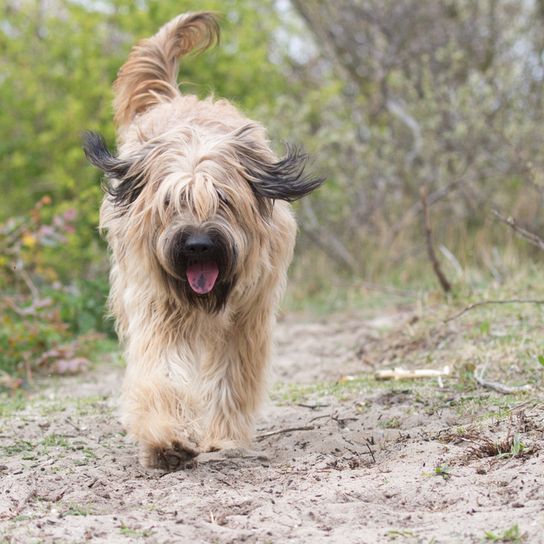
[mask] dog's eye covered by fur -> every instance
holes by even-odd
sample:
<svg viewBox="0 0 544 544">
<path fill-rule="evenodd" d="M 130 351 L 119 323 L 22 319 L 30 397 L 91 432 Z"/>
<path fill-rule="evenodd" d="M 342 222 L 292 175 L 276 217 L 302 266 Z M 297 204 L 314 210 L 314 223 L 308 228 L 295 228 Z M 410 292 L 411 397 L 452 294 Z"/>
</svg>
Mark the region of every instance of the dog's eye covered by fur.
<svg viewBox="0 0 544 544">
<path fill-rule="evenodd" d="M 106 176 L 107 180 L 104 184 L 104 189 L 111 197 L 117 207 L 123 210 L 129 206 L 137 199 L 144 187 L 144 183 L 142 173 L 135 171 L 134 164 L 128 161 L 120 159 L 112 154 L 108 149 L 105 140 L 100 134 L 92 132 L 86 132 L 84 135 L 84 149 L 87 159 L 95 166 L 102 170 Z"/>
</svg>

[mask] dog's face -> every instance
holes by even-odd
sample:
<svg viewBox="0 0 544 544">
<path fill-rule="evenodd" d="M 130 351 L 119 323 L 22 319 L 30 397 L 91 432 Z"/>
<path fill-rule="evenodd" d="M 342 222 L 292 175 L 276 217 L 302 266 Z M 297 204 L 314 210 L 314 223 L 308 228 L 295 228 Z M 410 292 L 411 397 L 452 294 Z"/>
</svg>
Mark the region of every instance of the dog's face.
<svg viewBox="0 0 544 544">
<path fill-rule="evenodd" d="M 85 151 L 90 162 L 101 169 L 107 177 L 105 204 L 109 218 L 110 235 L 116 236 L 126 252 L 134 248 L 146 250 L 149 258 L 154 261 L 162 280 L 176 299 L 212 312 L 220 310 L 225 304 L 247 260 L 255 256 L 266 241 L 276 200 L 294 201 L 321 185 L 322 179 L 305 176 L 304 172 L 307 156 L 295 148 L 289 148 L 285 157 L 277 162 L 262 136 L 262 131 L 258 125 L 249 123 L 241 128 L 226 135 L 199 135 L 190 129 L 168 132 L 138 144 L 124 147 L 119 158 L 109 152 L 102 137 L 93 133 L 86 134 Z"/>
</svg>

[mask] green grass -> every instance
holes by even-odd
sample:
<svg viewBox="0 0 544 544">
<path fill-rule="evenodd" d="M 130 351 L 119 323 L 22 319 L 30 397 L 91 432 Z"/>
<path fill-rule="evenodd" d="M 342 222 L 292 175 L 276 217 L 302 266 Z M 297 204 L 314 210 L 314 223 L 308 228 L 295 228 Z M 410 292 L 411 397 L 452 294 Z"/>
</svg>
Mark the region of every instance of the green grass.
<svg viewBox="0 0 544 544">
<path fill-rule="evenodd" d="M 512 408 L 528 398 L 528 393 L 523 393 L 508 395 L 503 395 L 496 393 L 487 393 L 487 391 L 481 389 L 468 395 L 461 395 L 457 398 L 446 403 L 454 409 L 459 416 L 471 416 L 475 422 L 484 422 L 490 420 L 502 420 L 510 416 Z"/>
<path fill-rule="evenodd" d="M 35 444 L 29 441 L 25 440 L 18 440 L 10 445 L 2 447 L 3 453 L 7 456 L 12 456 L 20 454 L 25 454 L 34 450 L 36 446 Z"/>
<path fill-rule="evenodd" d="M 64 436 L 55 434 L 51 434 L 42 440 L 41 445 L 46 449 L 53 447 L 58 448 L 70 448 L 69 444 L 67 440 Z"/>
<path fill-rule="evenodd" d="M 106 404 L 107 398 L 101 395 L 92 395 L 94 396 L 82 397 L 78 397 L 72 400 L 76 407 L 76 414 L 80 416 L 84 416 L 92 414 L 109 412 L 111 411 L 110 407 Z"/>
<path fill-rule="evenodd" d="M 27 397 L 24 391 L 18 390 L 14 392 L 0 392 L 0 417 L 8 417 L 19 411 L 23 410 L 27 403 Z"/>
<path fill-rule="evenodd" d="M 392 529 L 387 531 L 385 535 L 388 539 L 392 540 L 403 539 L 407 538 L 412 539 L 416 537 L 416 535 L 413 531 L 409 530 Z"/>
<path fill-rule="evenodd" d="M 123 524 L 119 529 L 120 533 L 126 537 L 137 538 L 145 538 L 149 537 L 153 535 L 153 531 L 149 530 L 141 530 L 133 529 Z"/>
<path fill-rule="evenodd" d="M 328 397 L 334 397 L 341 401 L 345 401 L 351 399 L 364 392 L 379 389 L 394 389 L 399 387 L 398 382 L 377 380 L 371 375 L 362 375 L 343 380 L 327 382 L 317 382 L 314 384 L 288 384 L 281 382 L 277 382 L 272 389 L 271 396 L 276 403 L 283 404 L 296 404 L 304 402 L 310 399 L 322 399 Z"/>
<path fill-rule="evenodd" d="M 62 516 L 85 516 L 92 515 L 92 510 L 88 507 L 84 505 L 73 504 L 68 507 L 68 509 L 63 512 Z"/>
<path fill-rule="evenodd" d="M 106 403 L 107 398 L 101 395 L 93 395 L 86 397 L 65 396 L 62 398 L 55 398 L 53 399 L 42 397 L 36 400 L 41 414 L 44 418 L 53 414 L 65 412 L 75 408 L 75 415 L 80 417 L 94 414 L 111 412 L 111 408 Z"/>
<path fill-rule="evenodd" d="M 452 474 L 451 469 L 449 466 L 445 465 L 440 465 L 436 467 L 434 471 L 435 475 L 440 476 L 444 479 L 447 480 L 451 478 Z"/>
<path fill-rule="evenodd" d="M 50 455 L 54 452 L 62 452 L 63 450 L 77 452 L 81 452 L 83 458 L 74 462 L 78 464 L 84 465 L 95 459 L 96 455 L 93 450 L 88 447 L 85 442 L 79 441 L 75 441 L 71 442 L 66 436 L 59 434 L 50 434 L 44 438 L 39 442 L 34 442 L 26 440 L 18 440 L 8 445 L 0 447 L 0 452 L 7 456 L 15 456 L 20 455 L 23 460 L 31 460 L 35 459 L 39 456 Z"/>
<path fill-rule="evenodd" d="M 486 531 L 484 536 L 485 542 L 505 543 L 509 543 L 516 544 L 521 543 L 525 541 L 525 537 L 521 533 L 518 525 L 516 524 L 511 527 L 507 529 L 500 533 L 492 531 Z"/>
<path fill-rule="evenodd" d="M 380 427 L 387 429 L 397 429 L 401 427 L 401 421 L 399 417 L 392 417 L 380 422 Z"/>
</svg>

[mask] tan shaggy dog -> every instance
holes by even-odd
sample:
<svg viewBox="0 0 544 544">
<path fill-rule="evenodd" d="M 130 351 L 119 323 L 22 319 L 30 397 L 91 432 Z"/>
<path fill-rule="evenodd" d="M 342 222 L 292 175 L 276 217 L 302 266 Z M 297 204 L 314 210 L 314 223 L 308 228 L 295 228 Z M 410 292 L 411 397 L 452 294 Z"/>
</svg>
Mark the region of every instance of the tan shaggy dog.
<svg viewBox="0 0 544 544">
<path fill-rule="evenodd" d="M 139 442 L 141 463 L 173 471 L 200 452 L 250 445 L 255 412 L 263 398 L 275 311 L 286 282 L 286 272 L 293 253 L 296 225 L 289 203 L 318 187 L 322 180 L 304 175 L 306 156 L 295 148 L 287 148 L 287 155 L 279 160 L 270 149 L 263 127 L 245 117 L 226 100 L 201 99 L 180 93 L 176 82 L 179 58 L 192 51 L 203 51 L 218 40 L 217 18 L 209 12 L 184 14 L 168 22 L 155 36 L 136 44 L 114 83 L 118 155 L 110 154 L 99 134 L 86 134 L 85 151 L 89 161 L 106 173 L 106 193 L 101 209 L 101 227 L 106 233 L 112 256 L 110 305 L 125 352 L 127 366 L 122 395 L 122 420 L 130 435 Z"/>
</svg>

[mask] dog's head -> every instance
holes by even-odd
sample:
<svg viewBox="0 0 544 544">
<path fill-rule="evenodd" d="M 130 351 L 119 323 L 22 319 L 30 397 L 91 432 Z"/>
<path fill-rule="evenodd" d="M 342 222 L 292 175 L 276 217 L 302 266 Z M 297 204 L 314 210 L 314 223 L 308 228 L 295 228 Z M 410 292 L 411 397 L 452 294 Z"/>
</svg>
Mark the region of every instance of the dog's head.
<svg viewBox="0 0 544 544">
<path fill-rule="evenodd" d="M 247 261 L 259 252 L 274 227 L 274 204 L 276 200 L 293 201 L 314 190 L 323 180 L 305 174 L 307 156 L 296 147 L 288 147 L 286 155 L 278 161 L 265 143 L 262 130 L 257 124 L 250 123 L 227 134 L 200 133 L 194 127 L 165 132 L 138 145 L 123 146 L 119 157 L 109 152 L 102 137 L 94 133 L 86 134 L 84 147 L 88 160 L 103 171 L 106 177 L 105 227 L 121 238 L 124 251 L 144 251 L 147 258 L 154 260 L 162 278 L 177 299 L 181 299 L 210 311 L 218 311 L 224 306 Z"/>
</svg>

